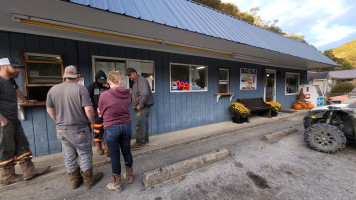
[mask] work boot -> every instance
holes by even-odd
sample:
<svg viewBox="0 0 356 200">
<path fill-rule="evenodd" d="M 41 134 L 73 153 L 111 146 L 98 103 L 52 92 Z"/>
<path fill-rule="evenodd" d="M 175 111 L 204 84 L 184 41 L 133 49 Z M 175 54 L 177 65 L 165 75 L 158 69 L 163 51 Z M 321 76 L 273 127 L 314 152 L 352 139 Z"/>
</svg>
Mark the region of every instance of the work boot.
<svg viewBox="0 0 356 200">
<path fill-rule="evenodd" d="M 132 168 L 130 168 L 126 166 L 125 165 L 126 171 L 126 173 L 124 173 L 124 179 L 127 180 L 128 183 L 131 184 L 133 183 L 133 166 L 130 167 Z"/>
<path fill-rule="evenodd" d="M 81 173 L 83 177 L 84 183 L 84 184 L 88 190 L 89 189 L 92 187 L 102 179 L 103 175 L 103 173 L 101 172 L 99 172 L 93 176 L 93 170 L 92 168 L 87 170 L 83 173 L 82 171 Z"/>
<path fill-rule="evenodd" d="M 104 153 L 103 149 L 102 148 L 101 141 L 95 141 L 96 149 L 96 150 L 99 155 L 103 155 Z"/>
<path fill-rule="evenodd" d="M 142 145 L 140 145 L 136 143 L 132 145 L 131 146 L 131 150 L 133 151 L 142 149 L 144 146 Z"/>
<path fill-rule="evenodd" d="M 121 180 L 121 176 L 116 174 L 113 174 L 114 182 L 112 183 L 107 184 L 107 187 L 108 189 L 113 191 L 114 190 L 118 192 L 121 192 L 122 190 Z"/>
<path fill-rule="evenodd" d="M 35 167 L 32 161 L 31 162 L 32 157 L 26 157 L 22 159 L 19 164 L 20 164 L 23 174 L 23 180 L 25 181 L 29 180 L 38 175 L 40 175 L 46 172 L 50 167 L 51 166 L 48 166 L 44 168 L 35 168 Z"/>
<path fill-rule="evenodd" d="M 0 168 L 0 175 L 1 179 L 0 179 L 1 184 L 6 185 L 8 185 L 22 180 L 23 179 L 22 175 L 16 174 L 15 173 L 15 169 L 13 164 Z"/>
<path fill-rule="evenodd" d="M 80 173 L 80 168 L 77 168 L 73 173 L 69 174 L 71 178 L 72 188 L 72 189 L 76 189 L 79 188 L 83 181 L 83 178 Z"/>
</svg>

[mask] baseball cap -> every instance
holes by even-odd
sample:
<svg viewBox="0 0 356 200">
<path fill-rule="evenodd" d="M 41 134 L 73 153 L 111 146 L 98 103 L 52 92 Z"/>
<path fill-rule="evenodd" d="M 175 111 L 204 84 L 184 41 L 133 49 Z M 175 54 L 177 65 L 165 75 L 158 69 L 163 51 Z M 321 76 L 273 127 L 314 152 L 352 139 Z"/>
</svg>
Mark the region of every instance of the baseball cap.
<svg viewBox="0 0 356 200">
<path fill-rule="evenodd" d="M 24 67 L 22 66 L 15 60 L 11 58 L 1 58 L 0 61 L 0 66 L 7 65 L 15 66 L 20 67 Z"/>
<path fill-rule="evenodd" d="M 79 69 L 75 66 L 74 65 L 70 65 L 66 67 L 64 73 L 63 78 L 76 78 L 80 73 Z"/>
<path fill-rule="evenodd" d="M 106 83 L 107 81 L 106 77 L 104 75 L 100 75 L 97 80 L 98 83 Z"/>
<path fill-rule="evenodd" d="M 131 68 L 127 68 L 126 70 L 126 74 L 127 76 L 131 75 L 132 72 L 136 72 L 137 73 L 135 69 Z"/>
</svg>

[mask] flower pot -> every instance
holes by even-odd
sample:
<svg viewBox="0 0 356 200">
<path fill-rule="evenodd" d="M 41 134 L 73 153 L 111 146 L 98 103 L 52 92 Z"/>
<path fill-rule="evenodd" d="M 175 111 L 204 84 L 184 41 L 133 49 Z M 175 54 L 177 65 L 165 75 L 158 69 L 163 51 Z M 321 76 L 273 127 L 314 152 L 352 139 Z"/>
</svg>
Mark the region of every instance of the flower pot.
<svg viewBox="0 0 356 200">
<path fill-rule="evenodd" d="M 234 114 L 234 118 L 233 116 L 232 120 L 235 124 L 236 123 L 240 124 L 248 121 L 248 118 L 244 118 L 240 115 L 238 114 Z"/>
<path fill-rule="evenodd" d="M 275 117 L 279 114 L 278 113 L 277 111 L 273 111 L 272 109 L 271 114 L 272 115 L 270 116 Z"/>
</svg>

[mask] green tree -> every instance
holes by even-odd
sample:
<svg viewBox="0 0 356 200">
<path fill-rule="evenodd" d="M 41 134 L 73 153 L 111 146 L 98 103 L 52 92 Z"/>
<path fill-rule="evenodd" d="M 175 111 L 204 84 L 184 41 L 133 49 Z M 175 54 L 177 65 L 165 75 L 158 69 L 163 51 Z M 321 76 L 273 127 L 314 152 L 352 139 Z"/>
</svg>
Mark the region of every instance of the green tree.
<svg viewBox="0 0 356 200">
<path fill-rule="evenodd" d="M 355 87 L 355 85 L 349 82 L 340 82 L 338 83 L 331 89 L 331 93 L 348 93 L 352 91 Z"/>
<path fill-rule="evenodd" d="M 212 8 L 220 10 L 218 9 L 220 9 L 221 1 L 222 0 L 193 0 L 196 2 L 207 6 Z"/>
<path fill-rule="evenodd" d="M 338 67 L 324 68 L 316 70 L 318 71 L 330 71 L 345 70 L 349 70 L 353 69 L 353 68 L 350 62 L 349 62 L 344 58 L 339 58 L 335 56 L 332 49 L 328 49 L 330 50 L 326 50 L 323 52 L 322 53 L 341 66 L 342 67 Z"/>
</svg>

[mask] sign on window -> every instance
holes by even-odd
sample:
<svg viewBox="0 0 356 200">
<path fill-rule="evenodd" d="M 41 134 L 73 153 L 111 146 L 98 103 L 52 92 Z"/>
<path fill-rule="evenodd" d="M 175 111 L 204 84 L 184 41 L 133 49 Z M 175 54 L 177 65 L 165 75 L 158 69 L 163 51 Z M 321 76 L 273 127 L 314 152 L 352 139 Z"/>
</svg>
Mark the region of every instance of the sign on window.
<svg viewBox="0 0 356 200">
<path fill-rule="evenodd" d="M 257 69 L 241 68 L 240 69 L 240 90 L 256 90 L 257 88 Z"/>
</svg>

